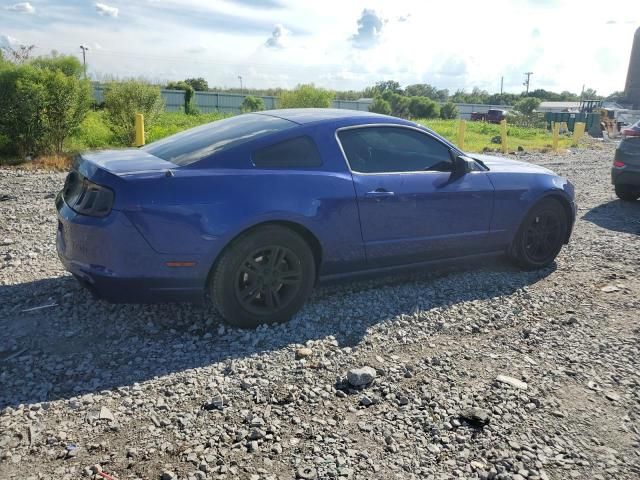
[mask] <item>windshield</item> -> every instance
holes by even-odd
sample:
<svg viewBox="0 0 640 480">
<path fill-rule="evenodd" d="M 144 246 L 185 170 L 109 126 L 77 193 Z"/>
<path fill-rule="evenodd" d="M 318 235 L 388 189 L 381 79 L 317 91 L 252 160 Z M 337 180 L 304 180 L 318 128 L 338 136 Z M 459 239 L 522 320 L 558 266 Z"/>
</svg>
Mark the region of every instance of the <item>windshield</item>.
<svg viewBox="0 0 640 480">
<path fill-rule="evenodd" d="M 155 156 L 181 166 L 188 165 L 230 148 L 254 139 L 276 132 L 295 127 L 295 123 L 273 116 L 257 114 L 246 114 L 209 123 L 168 137 L 150 144 L 142 149 Z"/>
</svg>

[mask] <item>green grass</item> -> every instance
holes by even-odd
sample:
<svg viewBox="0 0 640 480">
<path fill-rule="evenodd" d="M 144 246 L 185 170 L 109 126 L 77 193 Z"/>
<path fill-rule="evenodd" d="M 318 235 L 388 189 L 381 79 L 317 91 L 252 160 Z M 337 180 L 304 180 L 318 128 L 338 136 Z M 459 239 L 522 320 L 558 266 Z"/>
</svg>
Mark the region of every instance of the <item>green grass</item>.
<svg viewBox="0 0 640 480">
<path fill-rule="evenodd" d="M 77 129 L 65 142 L 65 151 L 72 153 L 88 150 L 127 147 L 114 136 L 104 118 L 104 111 L 91 111 Z M 218 113 L 189 115 L 179 112 L 164 112 L 159 118 L 147 131 L 147 143 L 157 140 L 181 131 L 206 123 L 224 118 L 229 115 Z"/>
<path fill-rule="evenodd" d="M 515 151 L 520 145 L 527 151 L 551 150 L 552 146 L 552 134 L 543 129 L 508 126 L 507 131 L 507 143 L 509 151 Z M 480 152 L 488 150 L 498 150 L 502 148 L 500 144 L 491 143 L 492 138 L 500 135 L 500 125 L 478 122 L 466 121 L 464 150 L 470 152 Z M 455 144 L 458 144 L 458 136 L 459 120 L 421 119 L 415 121 L 433 130 Z M 565 149 L 571 146 L 572 142 L 571 137 L 561 135 L 559 141 L 559 149 Z"/>
<path fill-rule="evenodd" d="M 65 143 L 65 150 L 71 154 L 86 150 L 110 148 L 120 148 L 125 146 L 115 138 L 105 121 L 103 111 L 91 111 L 76 131 Z M 188 115 L 180 112 L 165 112 L 160 117 L 157 122 L 147 130 L 147 143 L 151 142 L 190 128 L 227 117 L 228 115 L 219 113 Z M 551 134 L 543 129 L 508 126 L 508 151 L 515 151 L 520 145 L 527 151 L 551 150 L 552 141 Z M 481 122 L 466 122 L 465 151 L 473 152 L 496 151 L 500 150 L 500 144 L 491 143 L 492 138 L 500 135 L 500 126 Z M 417 122 L 432 129 L 457 145 L 459 120 L 421 119 Z M 559 148 L 568 148 L 572 142 L 570 137 L 560 135 Z"/>
</svg>

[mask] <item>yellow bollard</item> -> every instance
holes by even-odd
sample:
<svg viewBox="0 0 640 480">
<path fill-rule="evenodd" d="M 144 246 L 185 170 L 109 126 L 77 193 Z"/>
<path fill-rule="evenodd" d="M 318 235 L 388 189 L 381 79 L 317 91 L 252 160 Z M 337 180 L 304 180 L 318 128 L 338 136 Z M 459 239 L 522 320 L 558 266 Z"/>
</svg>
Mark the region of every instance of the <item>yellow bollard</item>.
<svg viewBox="0 0 640 480">
<path fill-rule="evenodd" d="M 466 130 L 466 121 L 461 119 L 459 123 L 458 136 L 458 147 L 462 150 L 464 150 L 465 128 Z"/>
<path fill-rule="evenodd" d="M 586 124 L 583 122 L 576 122 L 574 126 L 573 138 L 572 143 L 573 146 L 578 146 L 580 139 L 582 139 L 583 135 L 584 135 L 585 129 Z"/>
<path fill-rule="evenodd" d="M 552 124 L 552 143 L 553 151 L 556 152 L 558 151 L 559 134 L 560 128 L 560 124 L 559 122 Z"/>
<path fill-rule="evenodd" d="M 501 151 L 506 154 L 508 150 L 507 141 L 507 124 L 506 120 L 502 120 L 500 123 L 501 131 L 501 143 L 502 141 Z"/>
<path fill-rule="evenodd" d="M 138 147 L 145 145 L 144 124 L 144 118 L 143 114 L 135 114 L 135 146 Z"/>
</svg>

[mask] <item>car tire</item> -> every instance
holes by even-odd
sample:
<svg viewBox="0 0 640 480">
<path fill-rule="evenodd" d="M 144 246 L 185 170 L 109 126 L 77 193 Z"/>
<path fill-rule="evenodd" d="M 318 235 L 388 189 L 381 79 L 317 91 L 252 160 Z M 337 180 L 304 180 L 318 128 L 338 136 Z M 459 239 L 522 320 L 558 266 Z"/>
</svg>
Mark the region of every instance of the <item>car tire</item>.
<svg viewBox="0 0 640 480">
<path fill-rule="evenodd" d="M 634 186 L 633 185 L 617 184 L 615 187 L 615 192 L 618 198 L 624 201 L 634 201 L 640 199 L 640 187 Z"/>
<path fill-rule="evenodd" d="M 527 270 L 534 270 L 544 268 L 552 263 L 560 251 L 567 237 L 569 224 L 565 209 L 556 199 L 548 198 L 540 201 L 529 211 L 518 230 L 511 248 L 511 257 L 520 268 Z"/>
<path fill-rule="evenodd" d="M 309 246 L 302 237 L 290 229 L 277 225 L 267 225 L 253 230 L 233 241 L 223 252 L 210 278 L 209 291 L 212 299 L 227 323 L 240 328 L 254 328 L 263 324 L 270 324 L 288 321 L 303 305 L 312 291 L 315 281 L 315 263 L 314 256 Z"/>
</svg>

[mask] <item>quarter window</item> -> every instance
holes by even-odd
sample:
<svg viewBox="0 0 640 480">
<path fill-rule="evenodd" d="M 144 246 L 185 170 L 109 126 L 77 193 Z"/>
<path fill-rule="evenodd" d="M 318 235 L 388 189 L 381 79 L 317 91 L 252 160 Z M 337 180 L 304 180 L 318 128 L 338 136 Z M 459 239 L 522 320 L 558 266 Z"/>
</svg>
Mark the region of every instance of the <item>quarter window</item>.
<svg viewBox="0 0 640 480">
<path fill-rule="evenodd" d="M 450 150 L 448 146 L 426 134 L 409 128 L 391 127 L 364 127 L 339 131 L 338 135 L 351 169 L 356 172 L 369 173 L 432 171 L 444 171 L 448 172 L 453 170 L 453 163 L 450 156 Z"/>
<path fill-rule="evenodd" d="M 287 140 L 256 150 L 252 155 L 253 162 L 256 167 L 267 168 L 285 168 L 308 167 L 316 167 L 322 164 L 320 154 L 314 141 L 309 136 L 303 136 Z"/>
</svg>

